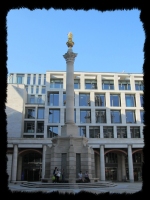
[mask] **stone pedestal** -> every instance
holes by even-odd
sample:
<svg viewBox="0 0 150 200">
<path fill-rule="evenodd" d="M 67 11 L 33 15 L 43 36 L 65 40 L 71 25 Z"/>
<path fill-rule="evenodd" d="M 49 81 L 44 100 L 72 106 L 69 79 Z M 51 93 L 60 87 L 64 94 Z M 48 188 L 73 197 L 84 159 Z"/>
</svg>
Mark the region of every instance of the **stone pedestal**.
<svg viewBox="0 0 150 200">
<path fill-rule="evenodd" d="M 94 159 L 94 152 L 92 148 L 91 148 L 87 145 L 88 139 L 84 137 L 64 136 L 53 137 L 52 142 L 53 143 L 52 147 L 47 147 L 47 151 L 51 154 L 50 157 L 50 164 L 49 177 L 51 177 L 52 177 L 54 168 L 57 167 L 61 172 L 62 168 L 62 158 L 63 154 L 66 154 L 67 156 L 66 164 L 64 169 L 65 173 L 65 179 L 70 183 L 75 183 L 78 178 L 78 174 L 81 169 L 83 175 L 87 170 L 89 174 L 89 177 L 94 177 L 95 170 Z M 80 170 L 78 172 L 76 166 L 77 168 L 76 158 L 77 154 L 80 155 L 80 161 L 81 165 L 79 166 Z M 47 178 L 49 178 L 48 177 L 44 177 Z"/>
</svg>

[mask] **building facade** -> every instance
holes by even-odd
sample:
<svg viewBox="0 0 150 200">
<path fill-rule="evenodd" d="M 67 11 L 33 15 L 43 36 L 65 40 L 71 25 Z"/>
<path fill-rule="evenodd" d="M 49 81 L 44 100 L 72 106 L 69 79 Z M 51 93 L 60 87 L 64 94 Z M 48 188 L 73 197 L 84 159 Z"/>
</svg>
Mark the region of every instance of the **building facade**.
<svg viewBox="0 0 150 200">
<path fill-rule="evenodd" d="M 144 144 L 143 139 L 143 85 L 143 74 L 114 73 L 74 72 L 74 117 L 75 123 L 78 127 L 78 135 L 84 137 L 88 138 L 88 145 L 93 148 L 95 155 L 95 177 L 101 180 L 105 180 L 122 181 L 126 179 L 130 181 L 141 181 L 143 155 L 142 150 Z M 47 146 L 52 146 L 51 138 L 61 135 L 61 127 L 65 124 L 66 114 L 65 108 L 66 100 L 66 72 L 58 71 L 47 71 L 46 74 L 24 74 L 14 73 L 10 74 L 8 78 L 7 101 L 6 105 L 8 140 L 8 150 L 7 154 L 8 160 L 8 165 L 7 169 L 10 181 L 22 180 L 33 181 L 39 181 L 41 177 L 44 178 L 46 174 L 47 163 L 45 157 L 45 153 Z"/>
</svg>

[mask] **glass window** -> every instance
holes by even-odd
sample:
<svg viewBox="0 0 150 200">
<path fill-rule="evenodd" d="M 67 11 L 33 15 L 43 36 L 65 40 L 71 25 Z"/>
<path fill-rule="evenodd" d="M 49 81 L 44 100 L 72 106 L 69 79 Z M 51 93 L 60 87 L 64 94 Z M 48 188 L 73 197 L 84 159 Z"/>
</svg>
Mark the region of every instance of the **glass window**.
<svg viewBox="0 0 150 200">
<path fill-rule="evenodd" d="M 17 83 L 20 84 L 24 84 L 24 75 L 20 75 L 22 74 L 18 75 L 17 76 Z"/>
<path fill-rule="evenodd" d="M 119 90 L 131 90 L 130 81 L 119 81 Z"/>
<path fill-rule="evenodd" d="M 40 119 L 44 119 L 44 110 L 46 109 L 42 108 L 38 108 L 38 114 L 37 118 Z"/>
<path fill-rule="evenodd" d="M 91 123 L 91 111 L 89 110 L 80 110 L 80 123 Z"/>
<path fill-rule="evenodd" d="M 85 80 L 85 89 L 97 89 L 97 80 Z"/>
<path fill-rule="evenodd" d="M 42 87 L 42 94 L 45 94 L 46 90 L 45 87 Z"/>
<path fill-rule="evenodd" d="M 47 138 L 50 138 L 58 136 L 58 127 L 56 126 L 48 126 L 47 131 Z"/>
<path fill-rule="evenodd" d="M 44 101 L 42 101 L 42 96 L 40 95 L 38 95 L 37 102 L 39 104 L 40 104 Z"/>
<path fill-rule="evenodd" d="M 29 74 L 27 77 L 27 84 L 30 84 L 30 80 L 31 78 Z"/>
<path fill-rule="evenodd" d="M 141 153 L 134 153 L 133 156 L 133 163 L 141 163 L 142 161 L 142 157 Z"/>
<path fill-rule="evenodd" d="M 127 127 L 117 127 L 117 138 L 127 138 Z"/>
<path fill-rule="evenodd" d="M 103 129 L 104 138 L 113 138 L 114 137 L 113 128 L 114 127 L 108 126 L 104 126 Z"/>
<path fill-rule="evenodd" d="M 49 123 L 60 123 L 60 110 L 59 109 L 53 110 L 55 109 L 50 109 L 49 112 Z"/>
<path fill-rule="evenodd" d="M 75 79 L 74 82 L 74 89 L 80 89 L 80 79 Z"/>
<path fill-rule="evenodd" d="M 135 81 L 135 90 L 143 90 L 144 89 L 143 85 L 143 81 Z"/>
<path fill-rule="evenodd" d="M 28 94 L 28 86 L 25 87 L 27 92 Z"/>
<path fill-rule="evenodd" d="M 40 93 L 39 92 L 39 87 L 36 87 L 36 94 Z"/>
<path fill-rule="evenodd" d="M 96 126 L 90 126 L 89 129 L 89 137 L 92 138 L 100 138 L 100 127 Z"/>
<path fill-rule="evenodd" d="M 104 80 L 102 82 L 102 89 L 105 90 L 114 90 L 114 81 L 112 80 L 106 80 L 108 81 Z"/>
<path fill-rule="evenodd" d="M 114 163 L 118 163 L 117 154 L 115 153 L 107 153 L 105 157 L 105 162 L 107 163 L 111 163 L 109 164 Z"/>
<path fill-rule="evenodd" d="M 76 123 L 76 109 L 74 109 L 74 123 Z M 66 108 L 64 111 L 64 121 L 66 124 Z"/>
<path fill-rule="evenodd" d="M 34 133 L 35 131 L 35 122 L 33 121 L 29 121 L 31 122 L 24 122 L 24 132 L 27 133 Z"/>
<path fill-rule="evenodd" d="M 131 138 L 140 138 L 140 127 L 130 127 L 130 130 Z"/>
<path fill-rule="evenodd" d="M 31 94 L 33 94 L 33 87 L 31 87 Z"/>
<path fill-rule="evenodd" d="M 36 82 L 36 75 L 34 75 L 33 78 L 33 83 L 35 86 Z"/>
<path fill-rule="evenodd" d="M 126 111 L 126 123 L 135 123 L 136 122 L 135 119 L 135 112 L 131 110 L 132 111 Z"/>
<path fill-rule="evenodd" d="M 59 106 L 59 93 L 58 92 L 56 93 L 49 93 L 48 101 L 48 105 L 53 106 Z"/>
<path fill-rule="evenodd" d="M 135 97 L 136 96 L 132 95 L 128 94 L 130 95 L 125 95 L 126 103 L 126 107 L 135 107 Z"/>
<path fill-rule="evenodd" d="M 36 135 L 36 138 L 44 138 L 44 135 Z"/>
<path fill-rule="evenodd" d="M 105 105 L 105 94 L 96 94 L 95 97 L 95 106 L 100 106 L 104 107 Z"/>
<path fill-rule="evenodd" d="M 106 123 L 106 111 L 104 110 L 96 110 L 95 115 L 96 123 Z"/>
<path fill-rule="evenodd" d="M 144 111 L 142 109 L 140 112 L 141 123 L 144 123 Z"/>
<path fill-rule="evenodd" d="M 37 125 L 37 133 L 44 133 L 44 122 L 39 122 L 38 120 Z"/>
<path fill-rule="evenodd" d="M 111 94 L 110 97 L 110 105 L 116 107 L 114 106 L 119 107 L 120 105 L 120 95 L 115 94 Z"/>
<path fill-rule="evenodd" d="M 78 128 L 79 132 L 79 136 L 87 137 L 86 136 L 86 126 L 79 126 Z"/>
<path fill-rule="evenodd" d="M 141 107 L 143 107 L 143 95 L 140 95 L 140 99 Z"/>
<path fill-rule="evenodd" d="M 34 138 L 34 135 L 23 135 L 23 138 Z"/>
<path fill-rule="evenodd" d="M 63 88 L 63 79 L 51 79 L 50 82 L 50 88 Z"/>
<path fill-rule="evenodd" d="M 111 123 L 121 123 L 121 115 L 120 110 L 112 110 L 111 113 Z"/>
<path fill-rule="evenodd" d="M 44 75 L 44 85 L 46 85 L 46 75 Z"/>
<path fill-rule="evenodd" d="M 38 80 L 38 85 L 41 85 L 41 75 L 39 75 Z"/>
<path fill-rule="evenodd" d="M 80 92 L 79 97 L 79 106 L 90 106 L 90 94 L 89 93 L 81 94 Z"/>
<path fill-rule="evenodd" d="M 35 108 L 26 108 L 25 118 L 34 119 L 35 119 Z"/>
<path fill-rule="evenodd" d="M 33 104 L 35 103 L 35 96 L 30 96 L 30 103 Z"/>
</svg>

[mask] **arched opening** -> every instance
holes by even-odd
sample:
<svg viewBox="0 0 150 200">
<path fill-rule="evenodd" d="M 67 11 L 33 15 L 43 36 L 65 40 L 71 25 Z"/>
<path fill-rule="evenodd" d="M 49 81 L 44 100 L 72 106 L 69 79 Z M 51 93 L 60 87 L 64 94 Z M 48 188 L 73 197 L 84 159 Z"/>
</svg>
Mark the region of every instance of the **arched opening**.
<svg viewBox="0 0 150 200">
<path fill-rule="evenodd" d="M 42 173 L 42 156 L 40 152 L 36 151 L 25 151 L 20 154 L 20 157 L 22 157 L 22 162 L 21 179 L 23 181 L 40 181 Z"/>
</svg>

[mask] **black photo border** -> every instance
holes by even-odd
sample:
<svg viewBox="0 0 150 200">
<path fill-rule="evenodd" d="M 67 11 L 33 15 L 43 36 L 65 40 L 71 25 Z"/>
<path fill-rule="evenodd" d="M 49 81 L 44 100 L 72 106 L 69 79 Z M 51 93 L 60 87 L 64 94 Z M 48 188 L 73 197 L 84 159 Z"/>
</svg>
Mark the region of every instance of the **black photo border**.
<svg viewBox="0 0 150 200">
<path fill-rule="evenodd" d="M 1 138 L 1 142 L 0 146 L 1 158 L 0 170 L 1 174 L 0 183 L 0 189 L 2 194 L 8 195 L 12 198 L 17 198 L 28 197 L 34 198 L 36 194 L 37 199 L 43 199 L 55 198 L 55 199 L 64 197 L 65 199 L 76 198 L 97 198 L 110 199 L 114 198 L 117 199 L 124 198 L 133 199 L 142 198 L 146 197 L 149 193 L 149 189 L 150 175 L 149 171 L 150 169 L 150 163 L 149 159 L 150 147 L 149 143 L 150 139 L 150 131 L 149 114 L 150 108 L 149 104 L 150 100 L 149 89 L 150 80 L 149 76 L 150 60 L 150 36 L 149 26 L 150 12 L 149 5 L 147 0 L 104 0 L 82 1 L 84 0 L 76 1 L 72 1 L 64 0 L 66 1 L 54 0 L 40 0 L 36 1 L 32 0 L 25 0 L 15 1 L 6 0 L 5 2 L 1 2 L 0 23 L 0 34 L 1 32 L 0 42 L 1 54 L 0 58 L 1 76 L 0 81 L 1 91 L 0 106 L 0 110 Z M 143 72 L 144 92 L 143 96 L 144 100 L 144 105 L 143 105 L 145 113 L 144 118 L 143 140 L 144 140 L 143 154 L 142 177 L 142 186 L 141 191 L 133 194 L 118 194 L 102 193 L 98 195 L 90 193 L 85 192 L 81 192 L 75 195 L 71 194 L 60 194 L 56 192 L 45 194 L 39 192 L 35 193 L 15 192 L 11 192 L 8 187 L 7 162 L 6 151 L 7 153 L 7 119 L 5 111 L 5 105 L 7 97 L 7 59 L 7 22 L 6 20 L 8 12 L 12 9 L 20 9 L 23 8 L 27 8 L 31 10 L 40 9 L 60 9 L 64 10 L 68 9 L 79 10 L 83 10 L 87 11 L 93 9 L 101 11 L 130 10 L 136 9 L 140 10 L 140 16 L 139 20 L 141 20 L 145 34 L 145 41 L 143 45 L 144 57 L 143 66 Z"/>
</svg>

